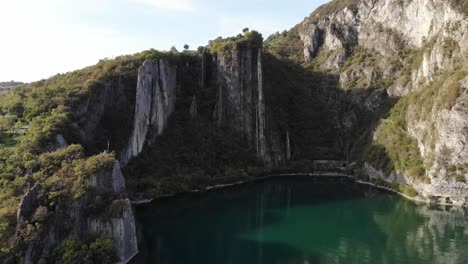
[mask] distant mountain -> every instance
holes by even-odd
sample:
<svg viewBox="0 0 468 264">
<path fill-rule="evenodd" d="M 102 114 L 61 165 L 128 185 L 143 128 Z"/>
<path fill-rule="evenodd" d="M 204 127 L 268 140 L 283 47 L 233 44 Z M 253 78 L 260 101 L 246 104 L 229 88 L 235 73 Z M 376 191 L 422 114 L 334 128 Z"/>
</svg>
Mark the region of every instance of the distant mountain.
<svg viewBox="0 0 468 264">
<path fill-rule="evenodd" d="M 11 91 L 11 89 L 20 85 L 22 85 L 25 83 L 21 82 L 10 81 L 8 82 L 0 82 L 0 94 L 5 94 Z"/>
</svg>

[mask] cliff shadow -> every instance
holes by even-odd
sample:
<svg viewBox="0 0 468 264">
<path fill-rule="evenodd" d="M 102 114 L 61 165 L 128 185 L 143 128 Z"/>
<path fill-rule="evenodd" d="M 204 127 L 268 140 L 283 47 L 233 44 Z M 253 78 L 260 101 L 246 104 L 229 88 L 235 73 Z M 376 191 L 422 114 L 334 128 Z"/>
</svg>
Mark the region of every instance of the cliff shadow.
<svg viewBox="0 0 468 264">
<path fill-rule="evenodd" d="M 338 74 L 313 71 L 287 59 L 280 59 L 268 53 L 265 57 L 265 77 L 269 91 L 269 99 L 273 114 L 283 131 L 288 129 L 290 136 L 292 160 L 312 160 L 327 159 L 360 160 L 365 150 L 371 141 L 372 132 L 377 125 L 379 120 L 387 116 L 390 109 L 395 102 L 388 97 L 385 90 L 369 89 L 357 87 L 345 90 L 340 87 Z"/>
</svg>

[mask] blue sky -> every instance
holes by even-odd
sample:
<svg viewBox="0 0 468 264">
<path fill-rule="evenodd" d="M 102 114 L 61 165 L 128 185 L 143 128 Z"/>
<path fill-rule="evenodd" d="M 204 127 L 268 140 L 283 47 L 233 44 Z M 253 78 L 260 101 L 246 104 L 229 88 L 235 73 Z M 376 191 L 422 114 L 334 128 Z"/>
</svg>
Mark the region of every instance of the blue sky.
<svg viewBox="0 0 468 264">
<path fill-rule="evenodd" d="M 227 37 L 238 34 L 245 27 L 258 30 L 266 37 L 272 33 L 290 28 L 301 21 L 315 9 L 328 0 L 296 0 L 284 1 L 250 0 L 232 0 L 228 1 L 214 0 L 39 0 L 0 0 L 0 81 L 14 80 L 30 82 L 94 64 L 100 59 L 134 53 L 151 48 L 166 50 L 175 45 L 180 51 L 185 43 L 194 49 L 219 36 Z"/>
</svg>

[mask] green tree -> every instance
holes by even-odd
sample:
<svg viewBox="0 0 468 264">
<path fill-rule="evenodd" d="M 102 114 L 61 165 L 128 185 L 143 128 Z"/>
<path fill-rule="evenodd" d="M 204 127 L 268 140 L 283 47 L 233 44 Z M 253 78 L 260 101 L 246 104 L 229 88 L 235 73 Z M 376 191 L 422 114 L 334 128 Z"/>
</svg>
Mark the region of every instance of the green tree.
<svg viewBox="0 0 468 264">
<path fill-rule="evenodd" d="M 61 244 L 59 253 L 61 254 L 61 262 L 67 264 L 90 264 L 95 263 L 108 264 L 115 263 L 115 254 L 112 239 L 104 237 L 99 237 L 93 241 L 89 244 L 85 244 L 75 238 L 68 238 Z"/>
<path fill-rule="evenodd" d="M 188 50 L 189 49 L 189 45 L 187 44 L 184 45 L 184 50 Z"/>
<path fill-rule="evenodd" d="M 174 46 L 173 45 L 170 49 L 170 52 L 174 53 L 178 53 L 178 51 L 176 47 Z"/>
<path fill-rule="evenodd" d="M 197 49 L 197 50 L 199 54 L 203 54 L 203 53 L 205 49 L 205 47 L 203 46 L 199 46 Z"/>
<path fill-rule="evenodd" d="M 0 119 L 0 128 L 3 130 L 9 130 L 11 134 L 12 133 L 13 133 L 16 121 L 16 117 L 12 115 L 8 114 L 7 115 L 1 116 Z"/>
</svg>

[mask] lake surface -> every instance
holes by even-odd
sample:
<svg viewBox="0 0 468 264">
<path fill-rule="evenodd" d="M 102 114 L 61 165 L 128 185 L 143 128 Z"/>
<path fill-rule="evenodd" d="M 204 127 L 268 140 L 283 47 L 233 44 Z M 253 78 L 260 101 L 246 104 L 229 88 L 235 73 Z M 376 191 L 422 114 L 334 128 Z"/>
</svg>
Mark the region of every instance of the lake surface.
<svg viewBox="0 0 468 264">
<path fill-rule="evenodd" d="M 468 212 L 462 208 L 438 207 L 418 204 L 365 185 L 361 185 L 347 180 L 315 180 L 308 177 L 279 178 L 206 193 L 189 194 L 156 201 L 148 205 L 135 208 L 141 239 L 139 247 L 141 253 L 132 263 L 195 264 L 266 264 L 287 263 L 314 264 L 349 263 L 385 263 L 414 264 L 425 263 L 468 264 Z"/>
</svg>

